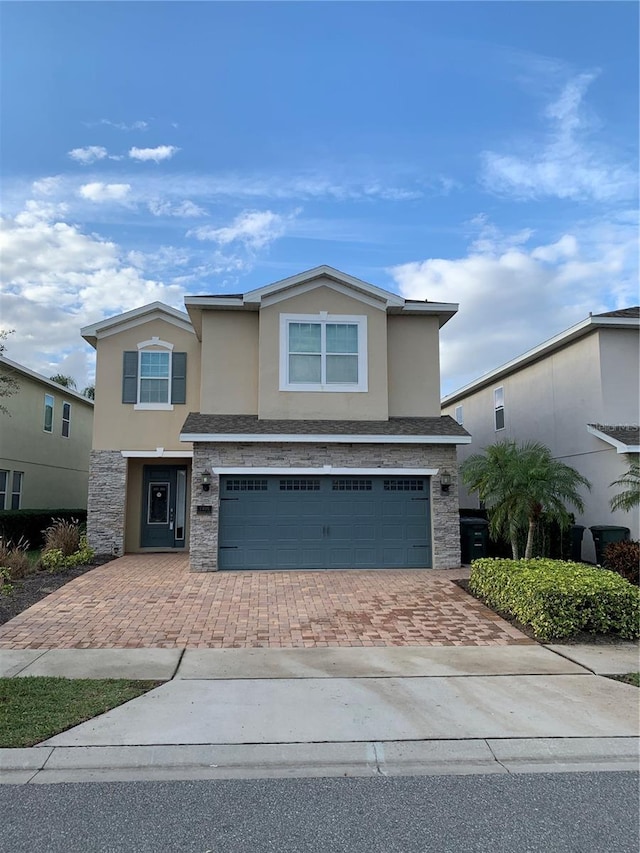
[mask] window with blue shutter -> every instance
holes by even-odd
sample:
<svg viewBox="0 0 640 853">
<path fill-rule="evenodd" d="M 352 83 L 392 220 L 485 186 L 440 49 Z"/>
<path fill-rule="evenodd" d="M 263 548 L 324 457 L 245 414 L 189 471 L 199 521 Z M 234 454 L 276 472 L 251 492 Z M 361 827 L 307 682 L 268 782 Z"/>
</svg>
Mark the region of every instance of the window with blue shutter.
<svg viewBox="0 0 640 853">
<path fill-rule="evenodd" d="M 186 382 L 187 352 L 166 352 L 142 349 L 138 351 L 127 351 L 123 352 L 122 403 L 151 408 L 167 407 L 173 404 L 186 404 Z"/>
</svg>

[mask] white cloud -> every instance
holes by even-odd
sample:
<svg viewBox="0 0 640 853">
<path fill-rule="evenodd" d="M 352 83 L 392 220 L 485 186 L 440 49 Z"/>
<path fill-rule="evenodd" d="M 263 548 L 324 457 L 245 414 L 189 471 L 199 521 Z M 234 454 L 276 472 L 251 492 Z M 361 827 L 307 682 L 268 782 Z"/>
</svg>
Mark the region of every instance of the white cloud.
<svg viewBox="0 0 640 853">
<path fill-rule="evenodd" d="M 130 124 L 127 124 L 123 122 L 114 122 L 107 119 L 101 119 L 97 124 L 113 127 L 113 128 L 125 131 L 140 130 L 147 130 L 149 126 L 149 122 L 141 120 L 135 121 Z"/>
<path fill-rule="evenodd" d="M 189 200 L 184 200 L 178 203 L 174 204 L 168 201 L 163 201 L 159 199 L 152 199 L 148 204 L 148 208 L 151 213 L 156 216 L 165 216 L 187 218 L 196 218 L 209 215 L 205 210 Z"/>
<path fill-rule="evenodd" d="M 106 148 L 102 146 L 89 146 L 81 148 L 75 148 L 68 152 L 69 157 L 82 165 L 88 165 L 108 157 L 108 152 Z"/>
<path fill-rule="evenodd" d="M 489 189 L 496 192 L 510 194 L 522 199 L 553 197 L 565 199 L 607 201 L 633 198 L 637 190 L 637 175 L 634 167 L 606 148 L 595 143 L 590 137 L 594 123 L 587 117 L 584 101 L 587 90 L 597 75 L 593 73 L 582 73 L 566 83 L 558 97 L 544 109 L 544 118 L 549 128 L 545 138 L 521 143 L 519 152 L 509 153 L 487 151 L 482 154 L 481 182 Z"/>
<path fill-rule="evenodd" d="M 62 182 L 60 176 L 50 176 L 52 177 L 47 177 L 37 180 L 32 183 L 32 189 L 34 193 L 47 196 L 55 194 L 60 189 Z"/>
<path fill-rule="evenodd" d="M 448 393 L 494 368 L 586 317 L 589 313 L 637 304 L 637 225 L 624 216 L 609 221 L 579 224 L 553 242 L 528 247 L 522 233 L 508 236 L 494 229 L 493 242 L 486 237 L 487 222 L 483 221 L 485 236 L 471 244 L 469 255 L 456 259 L 435 258 L 399 265 L 390 270 L 401 294 L 407 298 L 460 303 L 459 313 L 443 328 L 441 353 L 442 361 L 443 393 Z"/>
<path fill-rule="evenodd" d="M 142 148 L 132 147 L 129 151 L 129 158 L 140 161 L 153 161 L 157 163 L 171 158 L 180 150 L 178 147 L 170 145 L 162 145 L 155 148 Z"/>
<path fill-rule="evenodd" d="M 0 245 L 2 256 L 3 325 L 17 330 L 10 343 L 9 357 L 47 375 L 53 372 L 52 365 L 69 364 L 80 370 L 85 361 L 76 354 L 89 352 L 79 333 L 81 326 L 108 316 L 157 300 L 183 309 L 183 288 L 176 284 L 166 284 L 162 279 L 151 277 L 131 262 L 115 243 L 84 232 L 77 226 L 63 221 L 61 207 L 30 201 L 18 216 L 1 220 Z M 89 373 L 73 373 L 79 388 L 89 383 Z"/>
<path fill-rule="evenodd" d="M 91 182 L 80 187 L 79 192 L 80 196 L 90 201 L 97 203 L 111 201 L 123 201 L 129 194 L 132 187 L 128 184 L 107 184 L 100 182 Z"/>
<path fill-rule="evenodd" d="M 251 249 L 263 248 L 284 234 L 288 218 L 268 210 L 266 211 L 244 211 L 236 217 L 230 225 L 217 228 L 209 227 L 201 227 L 189 232 L 189 236 L 194 235 L 197 239 L 211 241 L 223 246 L 236 242 L 241 243 Z"/>
</svg>

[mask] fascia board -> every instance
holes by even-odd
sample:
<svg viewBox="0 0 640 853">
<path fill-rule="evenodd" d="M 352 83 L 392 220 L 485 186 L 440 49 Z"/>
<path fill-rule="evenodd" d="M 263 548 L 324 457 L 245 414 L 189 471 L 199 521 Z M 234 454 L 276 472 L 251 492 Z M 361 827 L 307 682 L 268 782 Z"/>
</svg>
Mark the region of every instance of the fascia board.
<svg viewBox="0 0 640 853">
<path fill-rule="evenodd" d="M 322 265 L 246 293 L 244 297 L 245 302 L 261 302 L 263 298 L 277 292 L 310 282 L 323 276 L 345 285 L 350 289 L 359 290 L 384 302 L 389 306 L 403 306 L 405 301 L 402 297 L 326 265 Z"/>
<path fill-rule="evenodd" d="M 470 395 L 541 358 L 591 331 L 596 324 L 592 323 L 593 318 L 587 318 L 569 329 L 559 334 L 517 357 L 496 368 L 448 395 L 444 396 L 441 401 L 441 407 L 448 406 Z"/>
<path fill-rule="evenodd" d="M 616 448 L 617 454 L 640 453 L 640 446 L 636 445 L 629 445 L 614 438 L 590 425 L 587 425 L 587 431 L 591 434 Z"/>
<path fill-rule="evenodd" d="M 18 373 L 35 380 L 44 385 L 53 389 L 63 396 L 66 396 L 88 405 L 92 408 L 94 407 L 94 401 L 86 397 L 79 392 L 59 384 L 36 372 L 6 357 L 0 355 L 0 365 L 5 365 Z"/>
<path fill-rule="evenodd" d="M 180 433 L 180 441 L 189 442 L 233 443 L 335 443 L 348 444 L 355 443 L 378 444 L 445 444 L 449 445 L 470 444 L 472 440 L 471 436 L 431 435 L 365 435 L 313 434 L 232 434 Z"/>
</svg>

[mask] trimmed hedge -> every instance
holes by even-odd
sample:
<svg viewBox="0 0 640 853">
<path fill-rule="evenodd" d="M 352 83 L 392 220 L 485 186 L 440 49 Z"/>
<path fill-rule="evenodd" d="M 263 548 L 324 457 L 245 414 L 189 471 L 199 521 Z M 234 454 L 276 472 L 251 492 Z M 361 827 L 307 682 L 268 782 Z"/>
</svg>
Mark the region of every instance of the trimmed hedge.
<svg viewBox="0 0 640 853">
<path fill-rule="evenodd" d="M 472 562 L 469 586 L 471 591 L 493 608 L 511 616 L 532 628 L 537 638 L 544 641 L 570 637 L 581 632 L 606 634 L 614 633 L 628 639 L 636 639 L 640 634 L 640 590 L 615 573 L 580 563 L 543 559 L 523 560 L 493 559 L 485 558 Z"/>
<path fill-rule="evenodd" d="M 67 520 L 75 519 L 81 524 L 86 524 L 87 514 L 87 509 L 24 509 L 22 510 L 6 510 L 0 511 L 0 535 L 3 539 L 18 542 L 22 536 L 28 540 L 30 549 L 41 548 L 44 544 L 44 530 L 51 525 L 53 519 L 61 518 Z"/>
</svg>

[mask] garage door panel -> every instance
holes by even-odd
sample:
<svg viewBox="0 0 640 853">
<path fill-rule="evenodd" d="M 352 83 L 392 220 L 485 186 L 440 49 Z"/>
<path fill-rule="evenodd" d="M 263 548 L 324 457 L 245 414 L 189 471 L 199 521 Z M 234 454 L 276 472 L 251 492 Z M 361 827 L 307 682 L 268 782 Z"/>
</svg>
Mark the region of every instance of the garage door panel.
<svg viewBox="0 0 640 853">
<path fill-rule="evenodd" d="M 429 482 L 427 478 L 389 477 L 382 475 L 367 477 L 284 477 L 278 476 L 221 478 L 220 533 L 220 568 L 268 569 L 323 568 L 365 568 L 426 567 L 430 565 L 430 533 Z"/>
</svg>

